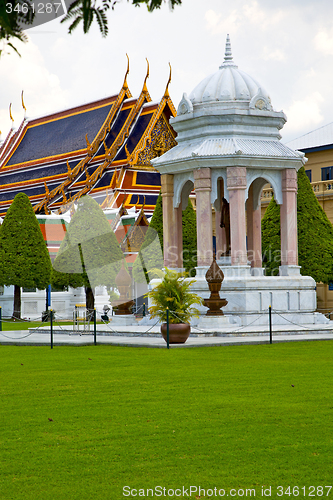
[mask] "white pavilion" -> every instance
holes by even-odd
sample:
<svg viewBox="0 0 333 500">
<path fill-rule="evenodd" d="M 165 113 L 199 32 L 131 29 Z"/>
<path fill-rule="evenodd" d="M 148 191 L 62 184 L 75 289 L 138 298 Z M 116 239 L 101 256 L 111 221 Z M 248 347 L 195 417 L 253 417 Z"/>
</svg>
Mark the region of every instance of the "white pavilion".
<svg viewBox="0 0 333 500">
<path fill-rule="evenodd" d="M 316 284 L 311 277 L 302 276 L 298 264 L 297 233 L 297 171 L 306 161 L 305 155 L 282 144 L 280 132 L 287 119 L 283 112 L 274 110 L 268 93 L 256 80 L 238 68 L 233 59 L 229 36 L 227 38 L 224 61 L 216 73 L 207 77 L 195 87 L 188 97 L 184 92 L 177 111 L 177 116 L 170 121 L 177 134 L 178 145 L 151 162 L 161 175 L 164 227 L 164 266 L 171 269 L 182 269 L 182 210 L 186 208 L 189 195 L 194 189 L 196 198 L 198 264 L 194 289 L 206 299 L 209 295 L 205 274 L 213 260 L 213 244 L 212 209 L 215 210 L 217 260 L 225 276 L 220 294 L 229 301 L 224 310 L 230 321 L 246 325 L 256 320 L 256 325 L 267 324 L 267 312 L 269 305 L 279 314 L 275 321 L 282 324 L 292 321 L 299 323 L 323 323 L 328 321 L 324 316 L 316 312 Z M 261 211 L 260 200 L 263 187 L 268 183 L 273 187 L 275 201 L 280 205 L 281 221 L 281 264 L 278 277 L 265 276 L 262 264 L 261 231 Z M 222 197 L 229 203 L 231 255 L 223 255 L 224 245 L 224 231 L 220 226 Z"/>
</svg>

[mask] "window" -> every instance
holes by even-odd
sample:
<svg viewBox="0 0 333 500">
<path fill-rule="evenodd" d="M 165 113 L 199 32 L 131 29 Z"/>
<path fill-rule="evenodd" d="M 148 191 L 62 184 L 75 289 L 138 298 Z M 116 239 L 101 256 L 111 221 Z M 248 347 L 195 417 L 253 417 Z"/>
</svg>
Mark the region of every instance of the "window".
<svg viewBox="0 0 333 500">
<path fill-rule="evenodd" d="M 312 170 L 305 170 L 305 172 L 307 176 L 308 177 L 310 182 L 312 182 Z"/>
<path fill-rule="evenodd" d="M 333 283 L 329 283 L 329 288 L 328 288 L 331 292 L 333 289 Z"/>
<path fill-rule="evenodd" d="M 325 167 L 321 169 L 322 175 L 321 174 L 322 179 L 321 180 L 323 181 L 328 180 L 332 180 L 333 178 L 333 167 Z"/>
</svg>

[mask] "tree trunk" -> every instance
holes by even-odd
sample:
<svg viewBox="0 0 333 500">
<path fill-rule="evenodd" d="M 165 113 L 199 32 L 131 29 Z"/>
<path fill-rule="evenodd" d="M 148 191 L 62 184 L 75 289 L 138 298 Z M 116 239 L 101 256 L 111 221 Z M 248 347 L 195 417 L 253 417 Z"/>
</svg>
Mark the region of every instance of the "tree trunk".
<svg viewBox="0 0 333 500">
<path fill-rule="evenodd" d="M 88 313 L 93 311 L 94 309 L 94 293 L 93 289 L 89 286 L 87 286 L 85 287 L 86 299 L 86 308 L 88 312 Z"/>
<path fill-rule="evenodd" d="M 18 285 L 14 285 L 14 300 L 13 313 L 12 318 L 19 319 L 21 319 L 21 290 L 19 286 Z"/>
</svg>

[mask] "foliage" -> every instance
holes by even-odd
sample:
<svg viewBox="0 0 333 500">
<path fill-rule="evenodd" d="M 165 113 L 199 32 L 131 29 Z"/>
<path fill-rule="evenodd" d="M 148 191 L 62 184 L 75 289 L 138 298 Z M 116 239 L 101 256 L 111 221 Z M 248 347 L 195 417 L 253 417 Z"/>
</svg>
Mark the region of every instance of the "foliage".
<svg viewBox="0 0 333 500">
<path fill-rule="evenodd" d="M 163 223 L 162 200 L 161 193 L 157 200 L 153 215 L 149 224 L 145 237 L 135 261 L 133 265 L 133 276 L 137 284 L 138 283 L 148 283 L 153 276 L 151 275 L 150 271 L 155 268 L 162 269 L 163 265 Z"/>
<path fill-rule="evenodd" d="M 15 197 L 13 202 L 8 210 L 0 229 L 0 251 L 1 255 L 0 264 L 0 282 L 4 285 L 15 285 L 22 287 L 44 289 L 49 285 L 50 281 L 51 263 L 48 251 L 39 224 L 27 195 L 23 193 L 19 193 Z"/>
<path fill-rule="evenodd" d="M 263 264 L 265 268 L 265 274 L 268 276 L 275 276 L 279 274 L 279 267 L 281 264 L 281 247 L 280 224 L 280 206 L 278 205 L 273 197 L 266 210 L 262 222 L 262 242 Z"/>
<path fill-rule="evenodd" d="M 333 227 L 326 214 L 320 205 L 314 193 L 303 166 L 298 173 L 298 184 L 297 207 L 298 229 L 299 263 L 303 275 L 311 276 L 317 283 L 321 282 L 327 284 L 333 281 Z"/>
<path fill-rule="evenodd" d="M 196 281 L 187 279 L 185 275 L 176 272 L 172 270 L 166 269 L 164 274 L 162 271 L 156 270 L 156 273 L 163 277 L 162 281 L 150 291 L 147 295 L 152 300 L 153 304 L 149 309 L 152 318 L 158 317 L 161 322 L 166 322 L 166 309 L 169 308 L 169 322 L 174 324 L 181 323 L 188 323 L 192 317 L 199 316 L 199 311 L 192 306 L 196 304 L 200 305 L 204 303 L 201 297 L 194 293 L 190 292 L 190 287 Z"/>
<path fill-rule="evenodd" d="M 121 267 L 123 255 L 116 238 L 104 213 L 96 201 L 87 195 L 79 199 L 77 209 L 70 223 L 53 265 L 52 284 L 55 288 L 70 286 L 75 288 L 81 286 L 93 288 L 100 285 L 111 286 L 115 285 L 115 279 Z"/>
<path fill-rule="evenodd" d="M 51 262 L 47 248 L 39 224 L 27 195 L 21 192 L 15 196 L 14 200 L 8 210 L 0 229 L 0 283 L 7 286 L 12 285 L 16 286 L 14 305 L 14 316 L 20 317 L 20 287 L 44 289 L 50 284 Z"/>
<path fill-rule="evenodd" d="M 109 291 L 108 289 L 109 300 L 111 304 L 115 302 L 114 301 L 118 300 L 120 296 L 121 295 L 114 290 L 116 289 L 110 289 Z"/>
<path fill-rule="evenodd" d="M 3 40 L 18 53 L 17 48 L 8 40 L 15 38 L 26 43 L 28 39 L 23 30 L 22 25 L 32 24 L 35 16 L 32 6 L 33 0 L 0 0 L 0 41 Z M 108 33 L 108 20 L 106 14 L 109 8 L 114 9 L 119 0 L 102 0 L 102 4 L 98 5 L 95 0 L 74 0 L 68 7 L 67 14 L 60 22 L 70 21 L 69 31 L 70 35 L 76 27 L 82 23 L 84 34 L 88 33 L 91 26 L 94 20 L 96 21 L 103 37 L 106 37 Z M 148 11 L 151 12 L 161 7 L 165 0 L 128 0 L 135 6 L 146 5 Z M 167 0 L 172 10 L 176 5 L 180 5 L 182 0 Z M 10 3 L 12 7 L 9 10 L 8 6 Z M 52 3 L 56 0 L 48 0 Z M 15 9 L 18 4 L 20 6 Z"/>
<path fill-rule="evenodd" d="M 197 265 L 197 240 L 196 217 L 196 213 L 189 198 L 188 205 L 182 215 L 183 246 L 183 266 L 186 272 L 191 276 L 195 276 L 195 268 Z"/>
<path fill-rule="evenodd" d="M 162 198 L 160 194 L 157 200 L 155 208 L 148 230 L 133 267 L 133 275 L 137 283 L 149 282 L 154 276 L 149 272 L 154 268 L 162 269 L 163 265 L 163 221 Z M 197 265 L 197 244 L 196 215 L 192 203 L 188 199 L 188 205 L 182 214 L 183 248 L 183 264 L 186 272 L 191 276 L 195 276 L 195 268 Z M 158 245 L 157 236 L 158 235 L 160 245 Z"/>
<path fill-rule="evenodd" d="M 31 0 L 0 0 L 0 40 L 16 51 L 17 54 L 20 55 L 14 45 L 9 41 L 13 38 L 23 42 L 27 42 L 28 38 L 22 30 L 21 24 L 23 23 L 26 25 L 32 24 L 34 17 L 34 12 L 30 3 Z M 0 50 L 0 55 L 1 57 L 2 50 Z"/>
<path fill-rule="evenodd" d="M 305 172 L 304 166 L 297 173 L 298 185 L 297 206 L 298 244 L 298 261 L 301 268 L 301 274 L 307 276 L 311 276 L 317 283 L 321 282 L 327 284 L 333 281 L 333 227 L 324 211 L 321 207 L 313 191 L 309 180 Z M 263 259 L 267 275 L 273 274 L 277 274 L 280 263 L 280 211 L 279 207 L 274 200 L 271 200 L 263 219 L 262 224 L 262 245 L 264 258 Z"/>
<path fill-rule="evenodd" d="M 103 0 L 102 6 L 96 6 L 96 2 L 93 0 L 75 0 L 69 7 L 66 16 L 62 19 L 61 23 L 68 21 L 72 21 L 69 27 L 69 31 L 70 35 L 72 32 L 82 21 L 83 25 L 83 32 L 86 34 L 89 30 L 94 19 L 96 19 L 98 26 L 103 37 L 106 37 L 108 33 L 108 24 L 106 15 L 106 11 L 109 7 L 109 3 L 107 0 Z"/>
</svg>

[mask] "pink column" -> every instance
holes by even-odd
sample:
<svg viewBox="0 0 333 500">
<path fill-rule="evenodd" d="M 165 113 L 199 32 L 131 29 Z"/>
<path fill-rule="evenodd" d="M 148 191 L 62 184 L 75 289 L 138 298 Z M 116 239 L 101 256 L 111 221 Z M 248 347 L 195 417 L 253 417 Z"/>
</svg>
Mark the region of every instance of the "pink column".
<svg viewBox="0 0 333 500">
<path fill-rule="evenodd" d="M 178 236 L 179 238 L 178 226 L 179 216 L 177 210 L 173 206 L 174 182 L 174 176 L 171 174 L 163 174 L 161 177 L 161 190 L 163 213 L 163 230 L 164 262 L 164 266 L 168 268 L 178 268 L 179 259 L 178 248 Z"/>
<path fill-rule="evenodd" d="M 298 266 L 297 226 L 297 173 L 295 169 L 285 169 L 282 173 L 282 183 L 283 203 L 280 208 L 281 232 L 281 260 L 280 275 L 285 275 L 294 274 Z M 289 266 L 295 270 L 288 269 Z"/>
<path fill-rule="evenodd" d="M 206 167 L 207 168 L 200 168 L 194 171 L 194 185 L 196 196 L 196 209 L 197 231 L 197 259 L 198 267 L 203 266 L 210 266 L 212 262 L 213 254 L 212 229 L 212 218 L 211 195 L 211 175 L 210 168 Z"/>
<path fill-rule="evenodd" d="M 179 207 L 175 209 L 176 214 L 177 226 L 176 224 L 177 232 L 177 248 L 178 260 L 177 267 L 180 269 L 184 268 L 183 267 L 183 242 L 182 221 L 182 204 L 180 201 Z"/>
<path fill-rule="evenodd" d="M 253 185 L 251 185 L 249 191 L 247 202 L 247 231 L 248 253 L 248 259 L 251 263 L 251 268 L 262 268 L 262 255 L 261 232 L 261 207 L 259 202 L 258 210 L 254 210 Z"/>
<path fill-rule="evenodd" d="M 245 200 L 246 180 L 246 167 L 227 167 L 227 186 L 229 193 L 230 226 L 231 252 L 231 265 L 235 266 L 240 265 L 247 265 L 246 234 Z"/>
</svg>

